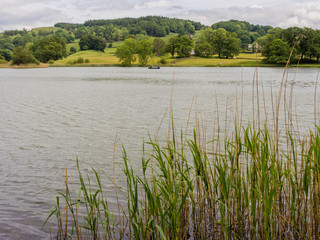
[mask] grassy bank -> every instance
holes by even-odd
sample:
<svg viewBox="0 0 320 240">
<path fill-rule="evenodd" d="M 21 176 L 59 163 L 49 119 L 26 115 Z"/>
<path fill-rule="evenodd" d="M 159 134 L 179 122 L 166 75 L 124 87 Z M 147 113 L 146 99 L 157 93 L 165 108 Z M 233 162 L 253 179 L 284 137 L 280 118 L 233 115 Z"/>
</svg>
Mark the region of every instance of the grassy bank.
<svg viewBox="0 0 320 240">
<path fill-rule="evenodd" d="M 209 58 L 194 57 L 177 59 L 176 58 L 172 58 L 167 54 L 164 58 L 167 63 L 163 64 L 160 63 L 161 57 L 153 57 L 148 61 L 147 65 L 157 65 L 169 67 L 171 66 L 182 67 L 285 67 L 281 64 L 269 64 L 262 61 L 263 57 L 259 54 L 245 53 L 241 53 L 240 55 L 231 59 L 227 59 L 219 58 L 216 56 Z M 93 51 L 85 51 L 79 52 L 68 57 L 62 60 L 57 61 L 50 65 L 51 67 L 62 66 L 89 66 L 87 67 L 96 66 L 122 66 L 115 54 L 116 47 L 113 48 L 106 48 L 105 53 L 101 52 Z M 77 64 L 71 64 L 79 58 L 89 59 L 89 63 Z M 300 64 L 299 67 L 319 67 L 319 64 Z M 131 65 L 137 68 L 139 65 L 138 60 Z"/>
<path fill-rule="evenodd" d="M 42 63 L 38 65 L 37 64 L 33 64 L 19 65 L 11 65 L 11 64 L 7 62 L 8 63 L 4 63 L 0 64 L 0 68 L 7 68 L 20 69 L 37 68 L 48 68 L 49 66 L 49 64 L 46 64 Z"/>
<path fill-rule="evenodd" d="M 284 67 L 284 65 L 264 63 L 261 54 L 241 53 L 240 55 L 234 58 L 230 59 L 223 59 L 216 56 L 209 58 L 205 58 L 195 57 L 176 59 L 177 58 L 172 58 L 167 54 L 164 58 L 167 64 L 160 64 L 161 57 L 153 57 L 148 61 L 147 65 L 157 65 L 169 67 L 173 66 L 180 67 Z M 117 57 L 115 56 L 116 46 L 111 48 L 106 48 L 105 52 L 93 51 L 92 50 L 86 51 L 80 51 L 65 58 L 54 62 L 49 64 L 31 65 L 23 66 L 15 67 L 17 66 L 12 66 L 8 63 L 0 63 L 0 68 L 16 68 L 49 67 L 72 67 L 76 66 L 77 67 L 81 66 L 90 67 L 122 66 Z M 300 64 L 299 67 L 319 67 L 319 64 Z M 80 57 L 88 62 L 76 63 Z M 138 60 L 131 65 L 135 67 L 140 66 Z"/>
<path fill-rule="evenodd" d="M 226 66 L 230 67 L 235 66 L 245 66 L 249 67 L 262 66 L 269 66 L 269 64 L 262 63 L 262 59 L 261 55 L 241 53 L 239 56 L 232 59 L 221 59 L 217 57 L 207 58 L 194 57 L 188 58 L 178 59 L 172 58 L 168 55 L 164 58 L 167 63 L 165 64 L 160 64 L 160 57 L 154 57 L 148 61 L 148 65 L 174 66 L 183 67 L 211 67 Z M 80 65 L 95 66 L 108 66 L 106 65 L 115 66 L 121 66 L 120 62 L 114 53 L 116 48 L 107 48 L 105 53 L 101 52 L 93 51 L 85 51 L 79 52 L 68 57 L 62 60 L 57 61 L 49 66 L 59 66 L 76 65 L 80 64 L 71 64 L 79 58 L 89 59 L 89 63 L 86 64 L 84 63 Z M 138 60 L 132 64 L 134 66 L 139 66 Z"/>
</svg>

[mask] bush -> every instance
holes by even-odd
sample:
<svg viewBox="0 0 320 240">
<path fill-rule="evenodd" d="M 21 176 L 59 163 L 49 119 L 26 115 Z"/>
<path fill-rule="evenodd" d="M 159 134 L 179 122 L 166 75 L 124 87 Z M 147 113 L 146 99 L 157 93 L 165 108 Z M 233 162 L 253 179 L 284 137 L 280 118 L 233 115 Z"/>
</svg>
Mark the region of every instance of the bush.
<svg viewBox="0 0 320 240">
<path fill-rule="evenodd" d="M 84 62 L 84 58 L 80 57 L 76 60 L 76 63 L 83 64 Z"/>
<path fill-rule="evenodd" d="M 50 64 L 54 64 L 54 60 L 49 60 L 48 63 Z"/>
<path fill-rule="evenodd" d="M 70 55 L 71 55 L 77 52 L 77 49 L 75 47 L 71 47 L 70 50 Z"/>
<path fill-rule="evenodd" d="M 14 49 L 12 59 L 12 65 L 30 64 L 31 63 L 39 64 L 39 62 L 38 60 L 34 58 L 33 54 L 29 51 L 21 46 L 19 46 Z"/>
<path fill-rule="evenodd" d="M 167 64 L 167 60 L 163 58 L 161 58 L 160 63 L 163 64 Z"/>
<path fill-rule="evenodd" d="M 90 60 L 89 59 L 85 59 L 85 63 L 90 63 Z"/>
<path fill-rule="evenodd" d="M 12 59 L 12 51 L 11 51 L 8 49 L 0 49 L 0 56 L 1 56 L 7 61 L 11 61 Z"/>
</svg>

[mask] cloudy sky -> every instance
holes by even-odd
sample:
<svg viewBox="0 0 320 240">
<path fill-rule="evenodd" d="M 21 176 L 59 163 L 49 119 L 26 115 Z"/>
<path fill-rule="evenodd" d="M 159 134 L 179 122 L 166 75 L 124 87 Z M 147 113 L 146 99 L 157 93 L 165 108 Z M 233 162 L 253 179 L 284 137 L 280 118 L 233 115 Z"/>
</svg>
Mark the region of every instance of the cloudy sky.
<svg viewBox="0 0 320 240">
<path fill-rule="evenodd" d="M 28 29 L 45 26 L 52 26 L 58 22 L 82 23 L 87 20 L 92 19 L 111 19 L 125 17 L 135 17 L 151 15 L 174 17 L 199 21 L 206 25 L 210 25 L 219 21 L 232 19 L 245 20 L 255 24 L 269 25 L 283 27 L 297 26 L 304 27 L 320 28 L 320 0 L 241 0 L 150 0 L 0 0 L 1 5 L 0 12 L 0 31 L 11 29 L 21 29 L 24 27 Z"/>
</svg>

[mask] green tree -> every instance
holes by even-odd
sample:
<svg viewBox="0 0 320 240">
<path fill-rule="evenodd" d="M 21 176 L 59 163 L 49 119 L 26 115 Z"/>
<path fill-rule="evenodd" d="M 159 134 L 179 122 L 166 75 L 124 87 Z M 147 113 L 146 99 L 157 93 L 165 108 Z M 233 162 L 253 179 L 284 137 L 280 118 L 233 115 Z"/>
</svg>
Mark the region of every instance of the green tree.
<svg viewBox="0 0 320 240">
<path fill-rule="evenodd" d="M 138 42 L 137 49 L 138 56 L 139 60 L 139 63 L 143 66 L 145 66 L 152 55 L 152 44 L 146 39 L 142 39 L 142 40 Z"/>
<path fill-rule="evenodd" d="M 164 27 L 160 26 L 157 26 L 155 27 L 154 36 L 159 37 L 164 37 L 166 35 L 166 31 Z"/>
<path fill-rule="evenodd" d="M 238 40 L 236 33 L 232 33 L 228 32 L 226 36 L 226 39 L 223 44 L 223 48 L 221 54 L 221 56 L 228 58 L 232 58 L 235 56 L 239 55 L 241 51 L 241 42 L 239 38 Z"/>
<path fill-rule="evenodd" d="M 207 42 L 202 42 L 200 43 L 195 46 L 195 54 L 196 56 L 205 57 L 210 57 L 214 54 L 213 47 Z"/>
<path fill-rule="evenodd" d="M 261 49 L 262 56 L 268 56 L 270 55 L 269 50 L 270 52 L 270 46 L 273 40 L 274 41 L 276 39 L 276 35 L 274 34 L 268 34 L 258 39 L 257 40 L 256 42 L 257 44 Z"/>
<path fill-rule="evenodd" d="M 82 26 L 82 27 L 77 28 L 74 33 L 76 39 L 79 39 L 84 35 L 88 34 L 88 31 L 86 27 Z"/>
<path fill-rule="evenodd" d="M 11 61 L 12 57 L 12 51 L 11 51 L 8 49 L 0 49 L 0 56 L 1 56 L 7 61 Z"/>
<path fill-rule="evenodd" d="M 16 65 L 27 64 L 34 63 L 38 64 L 39 63 L 34 57 L 30 51 L 21 46 L 17 46 L 13 51 L 12 60 L 12 65 Z"/>
<path fill-rule="evenodd" d="M 215 37 L 215 31 L 209 28 L 205 28 L 200 31 L 199 38 L 199 42 L 203 42 L 202 43 L 206 42 L 209 43 L 213 48 Z"/>
<path fill-rule="evenodd" d="M 175 36 L 173 37 L 171 37 L 168 41 L 166 45 L 165 51 L 170 53 L 173 58 L 177 50 L 179 45 L 179 40 L 178 42 L 179 37 Z"/>
<path fill-rule="evenodd" d="M 16 47 L 19 46 L 25 47 L 27 42 L 25 40 L 23 37 L 18 36 L 13 39 L 13 43 Z"/>
<path fill-rule="evenodd" d="M 33 53 L 33 54 L 39 61 L 43 62 L 47 62 L 50 60 L 57 60 L 67 56 L 67 52 L 65 39 L 60 37 L 52 36 L 50 37 L 45 37 L 40 39 L 33 43 L 33 44 L 30 48 Z"/>
<path fill-rule="evenodd" d="M 192 40 L 187 36 L 185 35 L 180 37 L 179 36 L 178 41 L 177 50 L 179 58 L 180 57 L 190 57 L 194 44 L 193 40 Z"/>
<path fill-rule="evenodd" d="M 252 43 L 251 35 L 250 35 L 249 31 L 241 30 L 240 30 L 236 32 L 237 36 L 241 41 L 241 48 L 246 50 L 247 49 L 249 44 Z"/>
<path fill-rule="evenodd" d="M 195 28 L 192 24 L 191 22 L 186 22 L 184 26 L 186 33 L 190 34 L 194 34 L 195 32 Z"/>
<path fill-rule="evenodd" d="M 154 53 L 158 56 L 164 55 L 163 54 L 165 50 L 165 45 L 166 47 L 165 41 L 160 38 L 155 38 L 153 42 L 153 53 Z"/>
<path fill-rule="evenodd" d="M 122 65 L 127 66 L 131 66 L 131 65 L 136 59 L 135 55 L 137 48 L 137 42 L 135 39 L 131 38 L 127 38 L 122 45 L 118 47 L 116 51 L 116 55 L 122 63 Z"/>
<path fill-rule="evenodd" d="M 76 48 L 72 46 L 70 49 L 70 55 L 76 53 L 77 51 L 77 49 Z"/>
<path fill-rule="evenodd" d="M 80 49 L 82 51 L 89 50 L 93 50 L 105 52 L 104 51 L 106 47 L 106 44 L 101 37 L 95 36 L 90 34 L 86 34 L 82 36 L 79 43 Z"/>
<path fill-rule="evenodd" d="M 272 63 L 280 63 L 282 64 L 287 62 L 290 54 L 290 48 L 288 44 L 280 39 L 276 39 L 272 41 L 269 48 L 268 55 L 265 55 L 266 59 L 267 62 Z"/>
<path fill-rule="evenodd" d="M 224 44 L 227 39 L 227 31 L 225 29 L 221 28 L 215 30 L 214 34 L 213 43 L 213 47 L 216 53 L 218 53 L 219 59 L 221 56 L 222 52 L 224 49 Z"/>
</svg>

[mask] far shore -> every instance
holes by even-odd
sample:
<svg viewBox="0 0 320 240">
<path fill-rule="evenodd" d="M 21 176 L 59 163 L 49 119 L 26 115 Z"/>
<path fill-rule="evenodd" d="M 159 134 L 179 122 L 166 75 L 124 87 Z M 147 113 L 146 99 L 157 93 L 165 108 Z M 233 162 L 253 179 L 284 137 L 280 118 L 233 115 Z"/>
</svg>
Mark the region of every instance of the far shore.
<svg viewBox="0 0 320 240">
<path fill-rule="evenodd" d="M 50 67 L 49 64 L 45 63 L 42 63 L 38 65 L 36 64 L 19 65 L 13 65 L 10 63 L 3 63 L 5 64 L 0 64 L 0 68 L 7 68 L 18 69 L 22 69 L 39 68 L 48 68 Z"/>
<path fill-rule="evenodd" d="M 132 64 L 131 67 L 145 67 L 149 66 L 172 67 L 285 67 L 285 64 L 273 64 L 265 63 L 261 54 L 245 53 L 241 53 L 240 55 L 233 58 L 226 59 L 224 58 L 219 58 L 216 56 L 208 58 L 198 57 L 193 56 L 188 58 L 173 58 L 169 56 L 161 57 L 152 57 L 148 62 L 146 66 L 141 66 L 137 61 Z M 104 53 L 90 50 L 88 51 L 82 51 L 71 55 L 66 58 L 50 63 L 42 63 L 39 65 L 34 64 L 26 65 L 12 65 L 9 63 L 4 63 L 0 64 L 0 68 L 12 68 L 16 69 L 35 68 L 62 67 L 123 67 L 123 66 L 115 55 L 111 53 Z M 319 67 L 320 63 L 304 63 L 298 65 L 299 67 L 310 68 Z M 77 63 L 77 59 L 81 58 L 88 61 L 85 63 Z M 160 63 L 160 59 L 165 60 L 165 64 Z M 296 67 L 298 64 L 291 64 L 290 67 Z"/>
</svg>

